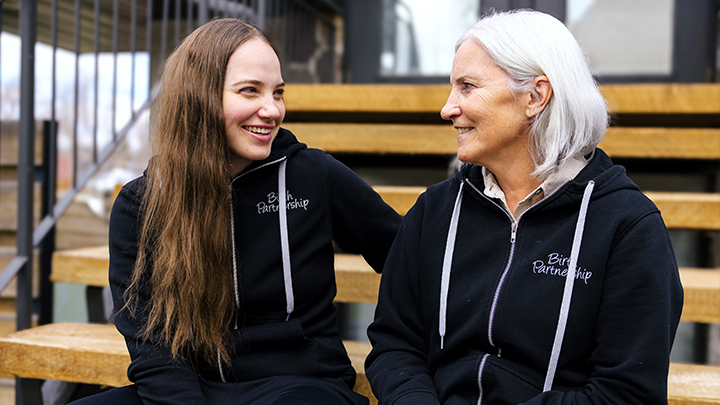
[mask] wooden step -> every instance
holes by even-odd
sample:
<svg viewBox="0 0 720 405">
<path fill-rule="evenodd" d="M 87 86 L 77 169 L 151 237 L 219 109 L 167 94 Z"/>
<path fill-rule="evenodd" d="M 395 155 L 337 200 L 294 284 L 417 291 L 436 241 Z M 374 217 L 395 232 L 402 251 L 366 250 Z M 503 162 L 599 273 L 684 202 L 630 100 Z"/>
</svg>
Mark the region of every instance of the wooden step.
<svg viewBox="0 0 720 405">
<path fill-rule="evenodd" d="M 20 377 L 57 380 L 114 386 L 120 386 L 129 384 L 126 373 L 130 360 L 123 338 L 112 325 L 61 323 L 56 323 L 24 330 L 7 337 L 0 339 L 0 371 L 9 372 Z"/>
<path fill-rule="evenodd" d="M 18 162 L 19 140 L 19 122 L 4 120 L 0 122 L 0 166 L 17 166 Z M 42 164 L 43 129 L 44 121 L 37 121 L 35 129 L 35 139 L 34 143 L 35 151 L 34 158 L 37 165 Z"/>
<path fill-rule="evenodd" d="M 682 268 L 680 272 L 680 276 L 684 291 L 684 302 L 681 320 L 685 322 L 714 323 L 720 323 L 720 269 L 710 269 Z"/>
<path fill-rule="evenodd" d="M 682 320 L 686 322 L 720 323 L 720 269 L 702 269 L 680 268 L 680 275 L 684 288 L 684 304 Z M 59 251 L 54 254 L 51 280 L 55 282 L 63 282 L 103 287 L 108 285 L 108 247 L 98 247 Z M 336 280 L 338 291 L 336 298 L 337 302 L 351 302 L 376 303 L 380 279 L 380 275 L 376 274 L 361 256 L 348 254 L 335 254 Z"/>
<path fill-rule="evenodd" d="M 400 154 L 455 155 L 457 151 L 456 130 L 449 123 L 445 125 L 346 123 L 295 123 L 289 122 L 282 125 L 297 135 L 299 140 L 311 147 L 317 148 L 332 154 L 350 153 L 355 154 Z M 677 159 L 720 159 L 720 128 L 678 128 L 610 127 L 599 147 L 612 157 L 630 158 Z"/>
<path fill-rule="evenodd" d="M 112 325 L 57 323 L 42 326 L 18 332 L 7 338 L 0 338 L 0 371 L 11 372 L 19 377 L 79 382 L 112 386 L 121 386 L 129 384 L 125 373 L 130 361 L 123 338 Z M 670 368 L 668 379 L 668 402 L 673 405 L 720 405 L 720 367 L 673 363 Z M 361 342 L 345 342 L 352 363 L 358 374 L 358 380 L 354 390 L 372 398 L 364 371 L 363 362 L 370 349 L 369 343 Z"/>
<path fill-rule="evenodd" d="M 77 248 L 87 246 L 107 245 L 108 241 L 109 213 L 109 209 L 103 208 L 106 212 L 97 213 L 91 209 L 87 202 L 77 200 L 72 202 L 64 214 L 59 219 L 56 226 L 56 249 L 60 250 Z"/>
<path fill-rule="evenodd" d="M 676 229 L 720 230 L 720 193 L 696 193 L 674 192 L 646 192 L 645 195 L 653 201 L 658 207 L 668 228 Z M 415 202 L 417 198 L 426 189 L 422 187 L 388 186 L 376 186 L 375 189 L 389 205 L 402 215 L 405 215 Z"/>
<path fill-rule="evenodd" d="M 673 192 L 646 192 L 645 195 L 653 201 L 660 210 L 667 227 L 671 229 L 686 229 L 707 230 L 720 231 L 720 193 L 695 193 Z"/>
<path fill-rule="evenodd" d="M 6 377 L 0 377 L 0 405 L 15 405 L 15 382 L 14 378 Z"/>
<path fill-rule="evenodd" d="M 668 383 L 668 405 L 713 405 L 720 404 L 720 367 L 712 366 L 675 363 L 671 363 L 669 372 Z"/>
<path fill-rule="evenodd" d="M 18 199 L 18 189 L 16 181 L 0 181 L 0 206 L 2 206 L 2 210 L 0 210 L 0 230 L 11 231 L 15 231 L 17 227 Z M 40 184 L 36 183 L 34 187 L 34 226 L 38 225 L 40 218 L 40 214 L 42 193 Z"/>
<path fill-rule="evenodd" d="M 287 84 L 284 97 L 286 109 L 293 112 L 381 112 L 386 113 L 421 112 L 438 114 L 446 102 L 451 89 L 449 84 L 410 85 L 396 84 Z M 611 113 L 616 114 L 720 114 L 720 84 L 626 84 L 604 85 L 599 88 L 606 99 Z"/>
</svg>

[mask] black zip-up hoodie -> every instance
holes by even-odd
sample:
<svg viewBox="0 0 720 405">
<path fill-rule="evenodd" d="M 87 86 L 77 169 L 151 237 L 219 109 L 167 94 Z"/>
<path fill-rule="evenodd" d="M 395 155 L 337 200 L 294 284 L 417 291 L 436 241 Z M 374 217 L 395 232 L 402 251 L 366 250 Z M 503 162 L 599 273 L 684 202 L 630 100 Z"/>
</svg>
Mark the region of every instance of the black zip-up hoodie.
<svg viewBox="0 0 720 405">
<path fill-rule="evenodd" d="M 384 269 L 376 318 L 367 332 L 374 347 L 366 362 L 367 375 L 380 404 L 666 404 L 669 355 L 681 313 L 683 296 L 674 253 L 659 211 L 626 175 L 622 167 L 613 165 L 605 153 L 598 149 L 589 164 L 573 179 L 521 215 L 517 222 L 502 206 L 483 194 L 484 185 L 480 167 L 467 165 L 455 177 L 429 188 L 405 217 Z M 565 283 L 572 266 L 574 283 Z"/>
<path fill-rule="evenodd" d="M 292 375 L 341 378 L 350 387 L 354 386 L 355 374 L 338 333 L 333 300 L 336 294 L 333 241 L 349 252 L 361 254 L 377 272 L 381 270 L 392 241 L 400 225 L 401 217 L 352 171 L 329 155 L 298 142 L 291 132 L 281 129 L 273 144 L 270 156 L 262 161 L 254 162 L 232 181 L 232 209 L 233 251 L 227 254 L 232 256 L 234 287 L 236 306 L 236 321 L 229 332 L 235 347 L 231 368 L 207 364 L 195 364 L 196 373 L 187 359 L 172 357 L 166 345 L 156 342 L 142 342 L 136 339 L 143 319 L 132 319 L 127 310 L 115 314 L 114 324 L 125 337 L 132 361 L 127 374 L 146 403 L 169 404 L 204 404 L 199 381 L 203 378 L 214 381 L 247 381 L 279 375 Z M 113 207 L 110 223 L 110 284 L 116 310 L 124 306 L 123 294 L 129 285 L 137 253 L 139 209 L 146 180 L 144 176 L 127 184 L 120 193 Z M 140 306 L 145 306 L 152 291 L 146 284 L 141 288 Z M 197 215 L 213 215 L 199 211 Z"/>
</svg>

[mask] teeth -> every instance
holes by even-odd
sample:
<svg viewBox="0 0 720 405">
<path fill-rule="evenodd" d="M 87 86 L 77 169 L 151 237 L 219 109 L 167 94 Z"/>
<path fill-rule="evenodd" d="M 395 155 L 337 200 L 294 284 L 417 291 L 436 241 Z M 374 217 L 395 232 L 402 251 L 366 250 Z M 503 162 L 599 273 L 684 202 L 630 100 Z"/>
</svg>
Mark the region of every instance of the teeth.
<svg viewBox="0 0 720 405">
<path fill-rule="evenodd" d="M 272 130 L 267 128 L 253 127 L 246 127 L 244 128 L 251 132 L 263 135 L 266 135 L 270 133 L 271 131 Z"/>
<path fill-rule="evenodd" d="M 467 132 L 471 131 L 474 128 L 470 127 L 463 127 L 461 128 L 457 128 L 457 134 L 460 135 Z"/>
</svg>

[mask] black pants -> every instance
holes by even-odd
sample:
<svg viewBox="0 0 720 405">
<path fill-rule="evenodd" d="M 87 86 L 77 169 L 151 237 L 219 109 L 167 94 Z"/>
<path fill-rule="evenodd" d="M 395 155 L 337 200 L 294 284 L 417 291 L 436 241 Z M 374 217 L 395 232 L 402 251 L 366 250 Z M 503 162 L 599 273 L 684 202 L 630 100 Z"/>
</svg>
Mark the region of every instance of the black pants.
<svg viewBox="0 0 720 405">
<path fill-rule="evenodd" d="M 368 399 L 350 390 L 341 380 L 317 378 L 300 376 L 279 376 L 250 382 L 230 383 L 222 383 L 205 381 L 201 382 L 206 404 L 249 405 L 368 405 Z M 95 395 L 75 401 L 71 405 L 144 405 L 135 385 L 115 388 L 103 393 Z"/>
</svg>

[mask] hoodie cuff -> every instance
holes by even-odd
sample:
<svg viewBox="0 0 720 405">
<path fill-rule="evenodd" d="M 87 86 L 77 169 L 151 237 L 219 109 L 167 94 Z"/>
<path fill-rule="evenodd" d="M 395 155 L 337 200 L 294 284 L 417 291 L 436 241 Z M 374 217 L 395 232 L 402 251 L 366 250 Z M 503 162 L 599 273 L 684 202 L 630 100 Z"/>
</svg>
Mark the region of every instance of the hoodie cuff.
<svg viewBox="0 0 720 405">
<path fill-rule="evenodd" d="M 402 396 L 392 403 L 392 405 L 438 405 L 440 404 L 439 400 L 436 395 L 431 393 L 425 392 L 414 392 Z"/>
</svg>

